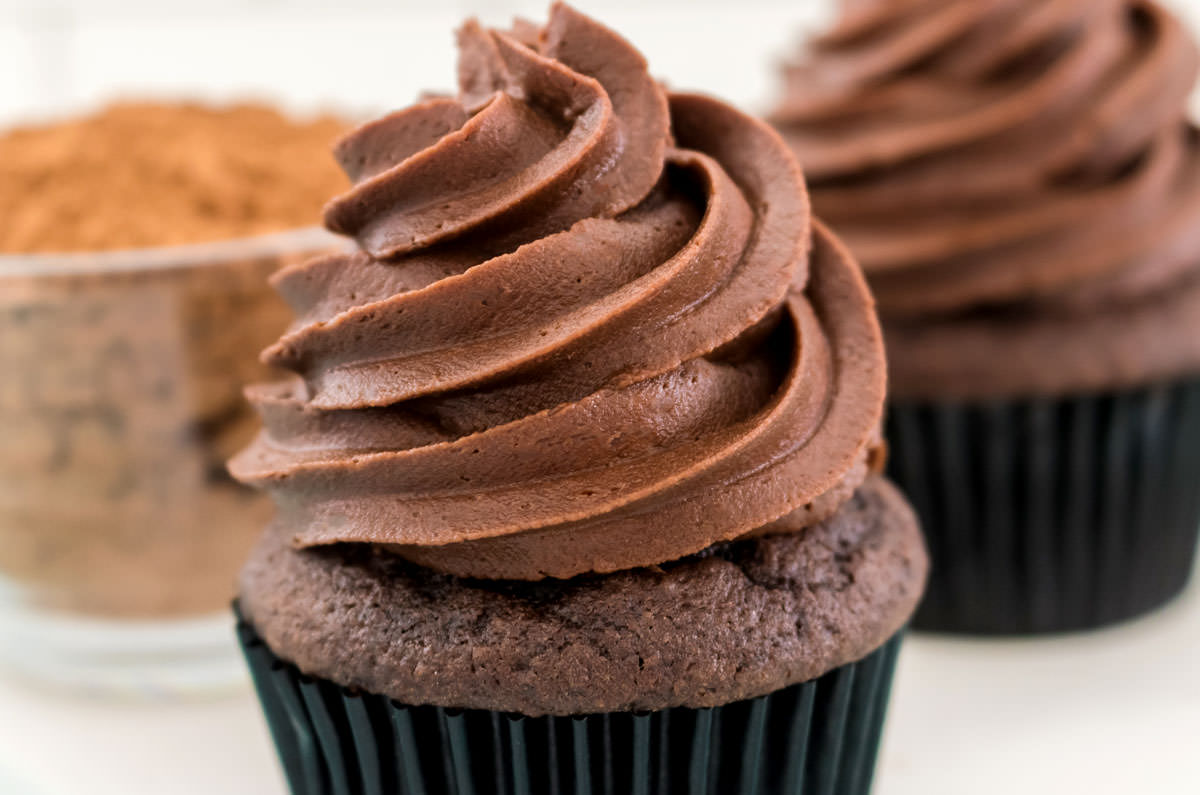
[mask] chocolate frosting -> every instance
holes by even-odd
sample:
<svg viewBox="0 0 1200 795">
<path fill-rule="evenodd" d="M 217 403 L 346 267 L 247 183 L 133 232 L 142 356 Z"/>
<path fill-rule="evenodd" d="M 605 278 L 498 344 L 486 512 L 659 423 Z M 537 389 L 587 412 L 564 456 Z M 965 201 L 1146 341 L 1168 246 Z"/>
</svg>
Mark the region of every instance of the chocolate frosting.
<svg viewBox="0 0 1200 795">
<path fill-rule="evenodd" d="M 817 209 L 839 230 L 868 273 L 888 326 L 978 312 L 981 308 L 1032 315 L 1081 315 L 1190 288 L 1200 276 L 1200 138 L 1186 119 L 1186 103 L 1197 71 L 1197 51 L 1178 21 L 1152 0 L 870 0 L 846 3 L 842 20 L 829 34 L 815 40 L 806 59 L 787 68 L 788 93 L 772 119 L 804 163 Z"/>
<path fill-rule="evenodd" d="M 499 579 L 535 579 L 628 569 L 675 560 L 719 542 L 758 533 L 796 531 L 831 515 L 865 478 L 873 462 L 884 390 L 882 345 L 872 302 L 854 261 L 810 212 L 799 167 L 771 128 L 711 99 L 663 92 L 638 52 L 608 29 L 561 4 L 542 30 L 526 23 L 507 33 L 469 23 L 460 31 L 459 97 L 432 99 L 362 127 L 337 144 L 336 155 L 354 185 L 325 208 L 328 228 L 355 237 L 361 250 L 283 270 L 274 281 L 298 320 L 263 358 L 296 374 L 289 382 L 250 389 L 266 429 L 230 466 L 238 478 L 272 492 L 296 546 L 348 543 L 380 545 L 416 563 L 455 575 Z"/>
</svg>

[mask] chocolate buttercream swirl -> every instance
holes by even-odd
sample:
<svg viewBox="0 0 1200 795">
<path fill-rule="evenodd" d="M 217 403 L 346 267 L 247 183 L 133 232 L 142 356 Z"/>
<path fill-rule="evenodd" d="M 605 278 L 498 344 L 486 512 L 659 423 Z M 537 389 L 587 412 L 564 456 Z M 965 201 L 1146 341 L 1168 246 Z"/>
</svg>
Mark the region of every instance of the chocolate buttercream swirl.
<svg viewBox="0 0 1200 795">
<path fill-rule="evenodd" d="M 1084 311 L 1103 305 L 1137 300 L 1200 276 L 1200 138 L 1186 119 L 1186 105 L 1197 71 L 1197 51 L 1179 22 L 1152 0 L 863 0 L 847 3 L 840 25 L 814 42 L 807 57 L 787 69 L 788 91 L 773 120 L 805 164 L 816 209 L 837 227 L 868 273 L 885 317 L 947 316 L 981 307 L 1027 306 Z"/>
<path fill-rule="evenodd" d="M 301 547 L 353 542 L 380 545 L 420 564 L 462 576 L 527 579 L 605 572 L 666 562 L 751 533 L 795 531 L 831 514 L 857 488 L 873 461 L 884 388 L 882 346 L 871 300 L 856 265 L 823 226 L 811 219 L 800 170 L 774 131 L 720 103 L 698 96 L 665 94 L 629 43 L 564 5 L 556 5 L 544 30 L 525 24 L 508 33 L 468 24 L 460 32 L 460 96 L 435 98 L 360 128 L 335 147 L 354 187 L 326 207 L 327 226 L 356 238 L 361 250 L 319 259 L 278 273 L 274 283 L 296 312 L 297 322 L 263 357 L 297 374 L 291 381 L 250 389 L 266 429 L 231 465 L 238 478 L 271 491 L 280 509 L 278 521 Z"/>
</svg>

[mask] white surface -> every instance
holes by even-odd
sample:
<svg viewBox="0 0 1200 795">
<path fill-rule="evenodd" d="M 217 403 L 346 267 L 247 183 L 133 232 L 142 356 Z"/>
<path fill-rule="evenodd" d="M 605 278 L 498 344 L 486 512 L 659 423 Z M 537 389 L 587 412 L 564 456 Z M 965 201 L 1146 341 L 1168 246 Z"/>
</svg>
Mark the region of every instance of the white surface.
<svg viewBox="0 0 1200 795">
<path fill-rule="evenodd" d="M 158 705 L 76 700 L 33 689 L 18 681 L 0 681 L 0 794 L 11 795 L 275 795 L 285 792 L 263 721 L 247 686 L 236 696 L 214 701 Z"/>
<path fill-rule="evenodd" d="M 911 636 L 901 655 L 875 795 L 1187 795 L 1200 792 L 1200 591 L 1195 584 L 1181 600 L 1143 619 L 1103 631 L 1042 640 L 963 640 L 921 635 Z"/>
<path fill-rule="evenodd" d="M 1195 586 L 1181 601 L 1149 617 L 1114 629 L 1055 639 L 1019 641 L 948 640 L 918 635 L 909 638 L 901 657 L 875 795 L 1184 795 L 1200 791 L 1200 593 Z M 281 795 L 283 786 L 257 706 L 249 692 L 219 701 L 155 706 L 73 701 L 0 679 L 0 794 L 22 795 Z"/>
</svg>

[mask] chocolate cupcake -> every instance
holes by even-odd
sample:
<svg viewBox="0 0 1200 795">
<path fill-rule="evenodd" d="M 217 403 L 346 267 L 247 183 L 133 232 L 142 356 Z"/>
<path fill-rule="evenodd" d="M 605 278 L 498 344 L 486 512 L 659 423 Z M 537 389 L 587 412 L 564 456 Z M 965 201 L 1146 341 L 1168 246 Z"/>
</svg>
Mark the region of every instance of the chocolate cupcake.
<svg viewBox="0 0 1200 795">
<path fill-rule="evenodd" d="M 934 572 L 916 624 L 929 629 L 983 633 L 1028 633 L 1089 628 L 1133 617 L 1162 604 L 1183 589 L 1192 569 L 1200 509 L 1200 138 L 1185 116 L 1196 73 L 1197 53 L 1179 21 L 1151 0 L 924 0 L 850 3 L 835 30 L 815 40 L 807 57 L 788 69 L 789 91 L 773 119 L 805 166 L 816 209 L 833 223 L 862 262 L 880 305 L 891 367 L 890 472 L 912 496 L 929 538 Z"/>
<path fill-rule="evenodd" d="M 293 380 L 251 390 L 266 429 L 231 465 L 236 477 L 271 492 L 279 510 L 240 578 L 242 641 L 295 792 L 792 792 L 865 793 L 869 787 L 898 640 L 924 585 L 926 558 L 914 517 L 899 494 L 877 474 L 885 369 L 872 300 L 855 262 L 810 212 L 799 167 L 770 128 L 713 99 L 664 93 L 628 42 L 564 5 L 555 5 L 544 29 L 524 22 L 508 32 L 462 27 L 458 98 L 434 98 L 353 131 L 335 150 L 354 187 L 326 207 L 327 226 L 357 239 L 360 250 L 281 271 L 274 281 L 299 318 L 264 358 L 295 373 Z"/>
</svg>

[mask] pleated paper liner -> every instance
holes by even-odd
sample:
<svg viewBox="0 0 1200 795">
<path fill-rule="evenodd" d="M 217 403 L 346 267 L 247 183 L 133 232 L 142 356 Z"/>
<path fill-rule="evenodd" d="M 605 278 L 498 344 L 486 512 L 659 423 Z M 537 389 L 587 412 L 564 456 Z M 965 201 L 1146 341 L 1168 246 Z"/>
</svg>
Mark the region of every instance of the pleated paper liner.
<svg viewBox="0 0 1200 795">
<path fill-rule="evenodd" d="M 1160 606 L 1184 589 L 1191 573 L 1200 526 L 1200 379 L 1128 391 L 1058 399 L 960 404 L 897 403 L 889 408 L 890 476 L 907 492 L 922 521 L 932 559 L 931 580 L 913 624 L 919 629 L 976 634 L 1029 634 L 1094 628 L 1132 618 Z"/>
<path fill-rule="evenodd" d="M 861 661 L 841 667 L 813 681 L 791 686 L 766 696 L 709 709 L 674 708 L 656 712 L 532 718 L 507 713 L 406 706 L 382 696 L 359 692 L 306 676 L 274 655 L 243 620 L 238 633 L 292 793 L 299 795 L 663 795 L 866 795 L 870 789 L 900 636 Z"/>
</svg>

